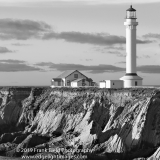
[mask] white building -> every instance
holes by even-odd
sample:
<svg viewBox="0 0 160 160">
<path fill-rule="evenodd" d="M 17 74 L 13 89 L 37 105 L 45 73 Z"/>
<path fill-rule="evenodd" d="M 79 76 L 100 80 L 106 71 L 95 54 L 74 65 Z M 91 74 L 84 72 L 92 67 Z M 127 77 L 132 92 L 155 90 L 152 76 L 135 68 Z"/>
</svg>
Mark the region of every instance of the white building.
<svg viewBox="0 0 160 160">
<path fill-rule="evenodd" d="M 74 81 L 77 83 L 78 86 L 79 85 L 80 85 L 81 82 L 77 81 L 77 82 L 75 80 L 81 79 L 85 79 L 83 81 L 85 80 L 85 83 L 82 85 L 88 86 L 92 86 L 93 81 L 91 80 L 93 79 L 89 78 L 77 70 L 70 70 L 66 71 L 57 77 L 58 78 L 53 78 L 51 81 L 51 87 L 53 87 L 60 86 L 58 87 L 67 86 L 71 86 L 72 88 L 71 82 Z M 75 85 L 76 85 L 75 83 L 72 84 Z"/>
<path fill-rule="evenodd" d="M 125 76 L 124 76 L 118 80 L 106 80 L 100 81 L 99 86 L 101 88 L 120 88 L 124 87 L 124 88 L 136 86 L 142 86 L 142 81 L 143 79 L 137 75 L 136 66 L 136 27 L 138 24 L 138 22 L 136 22 L 136 11 L 133 7 L 132 9 L 132 4 L 128 10 L 127 8 L 126 15 L 126 22 L 124 22 L 124 24 L 126 27 L 126 54 L 127 52 L 126 59 L 126 72 Z"/>
<path fill-rule="evenodd" d="M 136 11 L 133 7 L 132 9 L 132 4 L 129 9 L 126 10 L 126 22 L 125 20 L 124 24 L 126 27 L 126 55 L 126 75 L 119 79 L 124 81 L 124 85 L 125 89 L 127 87 L 138 86 L 142 86 L 142 81 L 143 79 L 137 75 L 136 66 L 136 27 L 138 24 L 138 22 L 136 22 Z"/>
<path fill-rule="evenodd" d="M 102 80 L 104 81 L 100 81 L 99 86 L 101 88 L 123 88 L 123 81 L 121 80 Z"/>
</svg>

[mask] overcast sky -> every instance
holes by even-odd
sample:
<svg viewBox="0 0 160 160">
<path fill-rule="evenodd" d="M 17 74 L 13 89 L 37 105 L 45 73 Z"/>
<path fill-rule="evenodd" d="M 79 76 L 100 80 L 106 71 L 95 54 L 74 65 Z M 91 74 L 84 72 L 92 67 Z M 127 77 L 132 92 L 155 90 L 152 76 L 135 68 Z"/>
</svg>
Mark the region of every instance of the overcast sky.
<svg viewBox="0 0 160 160">
<path fill-rule="evenodd" d="M 138 75 L 142 77 L 144 85 L 160 85 L 160 4 L 160 0 L 81 0 L 0 0 L 0 73 L 1 77 L 0 81 L 0 85 L 49 85 L 52 78 L 56 77 L 66 70 L 75 69 L 80 70 L 82 73 L 91 78 L 96 82 L 106 79 L 118 79 L 125 75 L 125 58 L 126 54 L 125 47 L 125 28 L 124 24 L 126 11 L 130 6 L 131 3 L 137 11 L 137 20 L 139 24 L 137 27 L 137 69 Z"/>
</svg>

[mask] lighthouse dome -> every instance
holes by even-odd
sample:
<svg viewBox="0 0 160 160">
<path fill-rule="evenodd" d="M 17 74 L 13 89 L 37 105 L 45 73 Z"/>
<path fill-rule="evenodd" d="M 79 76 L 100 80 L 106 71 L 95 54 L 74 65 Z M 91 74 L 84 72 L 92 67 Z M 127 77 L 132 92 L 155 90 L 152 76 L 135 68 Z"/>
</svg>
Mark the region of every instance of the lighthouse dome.
<svg viewBox="0 0 160 160">
<path fill-rule="evenodd" d="M 132 9 L 132 4 L 129 9 L 125 10 L 128 11 L 136 11 L 133 7 Z"/>
</svg>

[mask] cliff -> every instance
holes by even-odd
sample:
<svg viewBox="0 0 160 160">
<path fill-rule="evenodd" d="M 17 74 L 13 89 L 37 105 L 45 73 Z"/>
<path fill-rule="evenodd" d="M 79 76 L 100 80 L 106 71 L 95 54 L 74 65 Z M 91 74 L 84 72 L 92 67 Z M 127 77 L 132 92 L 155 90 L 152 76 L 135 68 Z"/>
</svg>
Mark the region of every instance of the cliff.
<svg viewBox="0 0 160 160">
<path fill-rule="evenodd" d="M 140 88 L 118 89 L 81 88 L 58 88 L 28 87 L 6 87 L 0 89 L 0 155 L 9 157 L 36 156 L 49 155 L 57 159 L 56 156 L 67 156 L 64 158 L 68 159 L 69 155 L 73 159 L 94 159 L 135 159 L 142 158 L 147 160 L 156 159 L 160 159 L 159 149 L 160 143 L 160 90 L 155 88 Z M 52 150 L 54 149 L 59 149 L 60 151 Z"/>
</svg>

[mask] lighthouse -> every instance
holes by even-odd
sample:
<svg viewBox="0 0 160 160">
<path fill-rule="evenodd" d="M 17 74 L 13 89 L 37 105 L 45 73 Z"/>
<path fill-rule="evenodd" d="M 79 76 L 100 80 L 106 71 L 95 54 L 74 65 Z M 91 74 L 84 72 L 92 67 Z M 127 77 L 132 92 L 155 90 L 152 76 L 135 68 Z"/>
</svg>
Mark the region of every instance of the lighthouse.
<svg viewBox="0 0 160 160">
<path fill-rule="evenodd" d="M 126 10 L 126 22 L 125 20 L 124 24 L 126 27 L 126 75 L 119 79 L 124 81 L 124 87 L 126 88 L 136 86 L 142 86 L 142 81 L 143 79 L 137 75 L 136 66 L 136 27 L 138 24 L 138 22 L 136 20 L 136 11 L 133 7 L 132 9 L 132 4 L 129 9 Z"/>
</svg>

